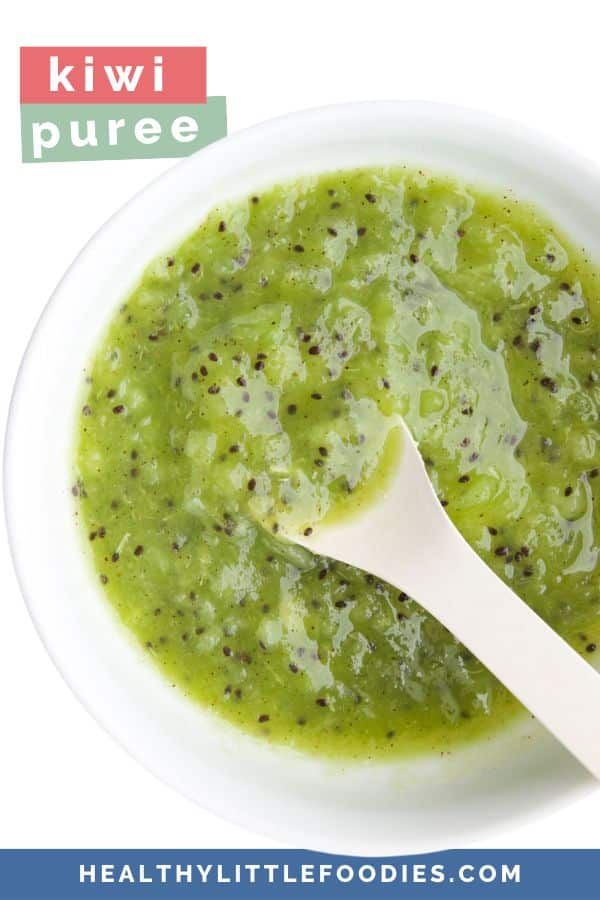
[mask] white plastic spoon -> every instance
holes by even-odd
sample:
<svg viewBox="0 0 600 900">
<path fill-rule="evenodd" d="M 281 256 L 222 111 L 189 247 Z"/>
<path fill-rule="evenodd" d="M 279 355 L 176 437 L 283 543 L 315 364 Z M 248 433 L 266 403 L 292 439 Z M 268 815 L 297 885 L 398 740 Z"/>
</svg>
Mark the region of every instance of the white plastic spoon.
<svg viewBox="0 0 600 900">
<path fill-rule="evenodd" d="M 418 449 L 403 422 L 403 444 L 397 473 L 377 501 L 359 514 L 332 524 L 315 525 L 311 533 L 295 533 L 286 525 L 284 536 L 318 554 L 351 564 L 384 580 L 405 591 L 449 629 L 464 644 L 595 777 L 600 779 L 600 674 L 547 625 L 478 557 L 445 514 L 436 496 Z"/>
</svg>

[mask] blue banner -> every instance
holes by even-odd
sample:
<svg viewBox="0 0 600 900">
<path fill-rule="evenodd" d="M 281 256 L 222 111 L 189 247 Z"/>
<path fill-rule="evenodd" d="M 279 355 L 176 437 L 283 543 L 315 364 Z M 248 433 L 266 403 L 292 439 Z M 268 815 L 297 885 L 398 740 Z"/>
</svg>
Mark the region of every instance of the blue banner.
<svg viewBox="0 0 600 900">
<path fill-rule="evenodd" d="M 391 897 L 413 898 L 438 897 L 494 898 L 498 896 L 552 900 L 597 900 L 600 896 L 600 850 L 459 850 L 421 856 L 382 858 L 342 857 L 297 850 L 0 850 L 0 900 L 70 900 L 74 898 L 121 897 L 176 898 L 275 897 L 286 891 L 296 900 L 318 896 L 322 898 Z"/>
</svg>

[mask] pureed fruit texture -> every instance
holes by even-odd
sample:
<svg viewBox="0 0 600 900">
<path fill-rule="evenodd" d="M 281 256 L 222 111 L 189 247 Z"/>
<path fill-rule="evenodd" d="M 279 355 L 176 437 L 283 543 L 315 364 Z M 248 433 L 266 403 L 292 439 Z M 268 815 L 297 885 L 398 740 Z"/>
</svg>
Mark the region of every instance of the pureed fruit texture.
<svg viewBox="0 0 600 900">
<path fill-rule="evenodd" d="M 249 732 L 324 754 L 362 758 L 448 748 L 491 732 L 515 714 L 518 705 L 480 663 L 412 599 L 367 574 L 287 545 L 276 534 L 285 516 L 310 524 L 384 478 L 398 414 L 403 415 L 418 442 L 446 512 L 483 559 L 529 604 L 583 653 L 593 654 L 599 629 L 598 520 L 593 501 L 599 486 L 598 271 L 535 210 L 508 197 L 489 195 L 447 179 L 401 168 L 335 173 L 280 186 L 213 212 L 196 232 L 172 253 L 153 262 L 111 323 L 92 363 L 79 423 L 75 491 L 99 578 L 118 615 L 177 688 Z"/>
</svg>

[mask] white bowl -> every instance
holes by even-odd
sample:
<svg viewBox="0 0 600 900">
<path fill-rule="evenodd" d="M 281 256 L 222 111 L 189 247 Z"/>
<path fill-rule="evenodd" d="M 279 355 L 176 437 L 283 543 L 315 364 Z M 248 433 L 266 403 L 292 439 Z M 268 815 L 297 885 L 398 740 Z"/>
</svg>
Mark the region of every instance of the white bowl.
<svg viewBox="0 0 600 900">
<path fill-rule="evenodd" d="M 154 255 L 167 250 L 189 233 L 215 204 L 306 173 L 375 164 L 410 163 L 452 173 L 471 181 L 508 188 L 540 204 L 568 232 L 600 260 L 600 177 L 594 168 L 522 127 L 463 109 L 416 103 L 369 103 L 312 110 L 265 123 L 222 140 L 176 165 L 127 204 L 90 241 L 69 269 L 42 315 L 26 353 L 15 388 L 6 441 L 5 494 L 11 546 L 22 590 L 37 628 L 61 672 L 88 710 L 144 765 L 187 796 L 224 817 L 285 842 L 324 851 L 375 855 L 429 851 L 468 843 L 578 797 L 594 787 L 592 779 L 529 717 L 496 738 L 449 755 L 375 764 L 334 764 L 271 746 L 244 735 L 180 696 L 160 674 L 121 626 L 97 586 L 74 523 L 69 466 L 82 371 L 108 319 Z"/>
</svg>

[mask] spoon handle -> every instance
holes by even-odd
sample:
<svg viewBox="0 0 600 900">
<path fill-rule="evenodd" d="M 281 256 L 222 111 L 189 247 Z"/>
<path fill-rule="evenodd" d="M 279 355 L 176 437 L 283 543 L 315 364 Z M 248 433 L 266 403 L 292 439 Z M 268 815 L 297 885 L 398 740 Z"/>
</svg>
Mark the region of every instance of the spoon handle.
<svg viewBox="0 0 600 900">
<path fill-rule="evenodd" d="M 596 778 L 600 779 L 600 674 L 559 636 L 484 563 L 449 521 L 443 542 L 436 544 L 437 560 L 427 568 L 419 567 L 418 576 L 410 587 L 406 582 L 407 569 L 390 558 L 385 577 L 411 591 L 417 600 L 422 597 L 425 605 L 460 641 L 464 643 L 523 704 Z"/>
</svg>

